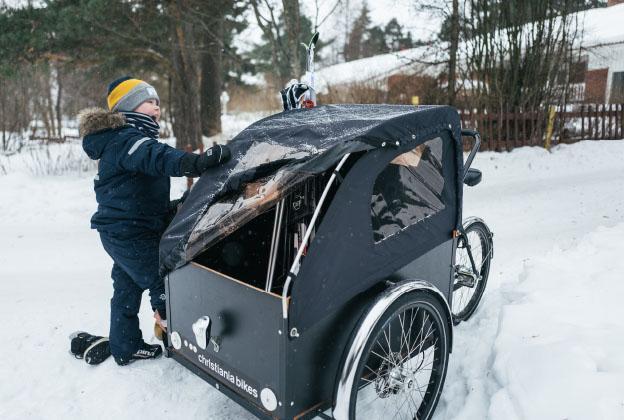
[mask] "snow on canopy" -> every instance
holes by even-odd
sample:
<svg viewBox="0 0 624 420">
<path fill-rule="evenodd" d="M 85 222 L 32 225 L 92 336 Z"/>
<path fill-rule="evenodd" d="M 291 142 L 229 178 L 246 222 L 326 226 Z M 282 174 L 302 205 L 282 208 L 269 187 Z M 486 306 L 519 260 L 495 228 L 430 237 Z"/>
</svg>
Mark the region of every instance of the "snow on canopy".
<svg viewBox="0 0 624 420">
<path fill-rule="evenodd" d="M 244 186 L 252 181 L 272 176 L 272 191 L 279 193 L 280 187 L 287 185 L 297 176 L 322 172 L 337 162 L 344 154 L 394 144 L 409 138 L 416 133 L 420 136 L 442 128 L 448 128 L 448 121 L 458 120 L 456 109 L 443 106 L 366 105 L 326 105 L 310 109 L 302 109 L 279 113 L 256 122 L 241 132 L 228 144 L 232 152 L 232 159 L 225 164 L 208 170 L 196 183 L 161 239 L 160 250 L 161 274 L 166 273 L 185 264 L 217 237 L 211 230 L 216 222 L 224 222 L 223 218 L 231 209 L 244 210 L 259 200 L 239 200 L 239 193 Z M 229 218 L 230 230 L 236 223 Z M 219 204 L 219 208 L 211 209 L 214 204 Z M 233 192 L 237 192 L 237 197 L 231 197 Z"/>
</svg>

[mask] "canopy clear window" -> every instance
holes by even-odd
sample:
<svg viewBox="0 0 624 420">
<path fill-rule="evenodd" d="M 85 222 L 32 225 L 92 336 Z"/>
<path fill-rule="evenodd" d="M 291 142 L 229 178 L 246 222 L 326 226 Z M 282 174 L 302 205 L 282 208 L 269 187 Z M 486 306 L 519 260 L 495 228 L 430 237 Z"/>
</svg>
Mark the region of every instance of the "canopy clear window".
<svg viewBox="0 0 624 420">
<path fill-rule="evenodd" d="M 436 137 L 398 156 L 383 170 L 375 181 L 371 203 L 371 211 L 373 232 L 375 244 L 396 234 L 402 230 L 439 212 L 445 208 L 442 198 L 442 192 L 444 188 L 444 180 L 442 164 L 443 144 L 442 138 Z"/>
</svg>

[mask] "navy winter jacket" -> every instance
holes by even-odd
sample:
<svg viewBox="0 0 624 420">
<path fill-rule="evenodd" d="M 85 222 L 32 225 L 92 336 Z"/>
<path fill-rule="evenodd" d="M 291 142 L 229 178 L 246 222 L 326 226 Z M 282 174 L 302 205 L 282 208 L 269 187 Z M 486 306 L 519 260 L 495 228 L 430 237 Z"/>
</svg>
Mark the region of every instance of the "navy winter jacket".
<svg viewBox="0 0 624 420">
<path fill-rule="evenodd" d="M 182 176 L 181 161 L 186 152 L 178 150 L 145 135 L 137 129 L 126 124 L 123 115 L 96 108 L 84 111 L 80 115 L 80 131 L 83 138 L 83 148 L 91 159 L 99 160 L 97 173 L 94 183 L 98 208 L 91 220 L 91 227 L 99 231 L 122 237 L 161 236 L 167 226 L 170 200 L 170 176 Z"/>
</svg>

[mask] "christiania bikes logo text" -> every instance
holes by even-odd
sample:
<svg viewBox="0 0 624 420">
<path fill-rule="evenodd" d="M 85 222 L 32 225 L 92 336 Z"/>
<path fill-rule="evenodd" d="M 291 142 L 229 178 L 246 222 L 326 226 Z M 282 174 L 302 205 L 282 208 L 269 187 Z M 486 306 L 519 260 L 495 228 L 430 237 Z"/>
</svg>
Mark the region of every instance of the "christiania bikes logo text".
<svg viewBox="0 0 624 420">
<path fill-rule="evenodd" d="M 228 370 L 224 369 L 216 362 L 214 362 L 209 358 L 204 357 L 201 353 L 198 356 L 198 361 L 217 374 L 237 387 L 241 389 L 247 393 L 255 398 L 258 398 L 258 391 L 250 385 L 243 379 L 232 373 Z"/>
</svg>

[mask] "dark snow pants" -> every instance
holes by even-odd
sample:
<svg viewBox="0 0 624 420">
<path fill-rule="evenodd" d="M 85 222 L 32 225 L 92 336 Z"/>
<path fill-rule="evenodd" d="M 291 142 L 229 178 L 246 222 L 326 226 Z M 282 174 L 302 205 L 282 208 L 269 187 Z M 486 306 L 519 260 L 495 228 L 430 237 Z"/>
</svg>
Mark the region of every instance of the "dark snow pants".
<svg viewBox="0 0 624 420">
<path fill-rule="evenodd" d="M 124 239 L 101 232 L 100 237 L 105 250 L 113 260 L 112 276 L 114 292 L 111 300 L 110 339 L 111 354 L 116 357 L 127 357 L 137 351 L 142 342 L 142 336 L 138 316 L 143 290 L 149 290 L 151 306 L 153 310 L 159 310 L 159 314 L 165 314 L 165 299 L 164 282 L 158 272 L 159 268 L 158 249 L 160 237 L 156 236 L 138 239 Z"/>
</svg>

